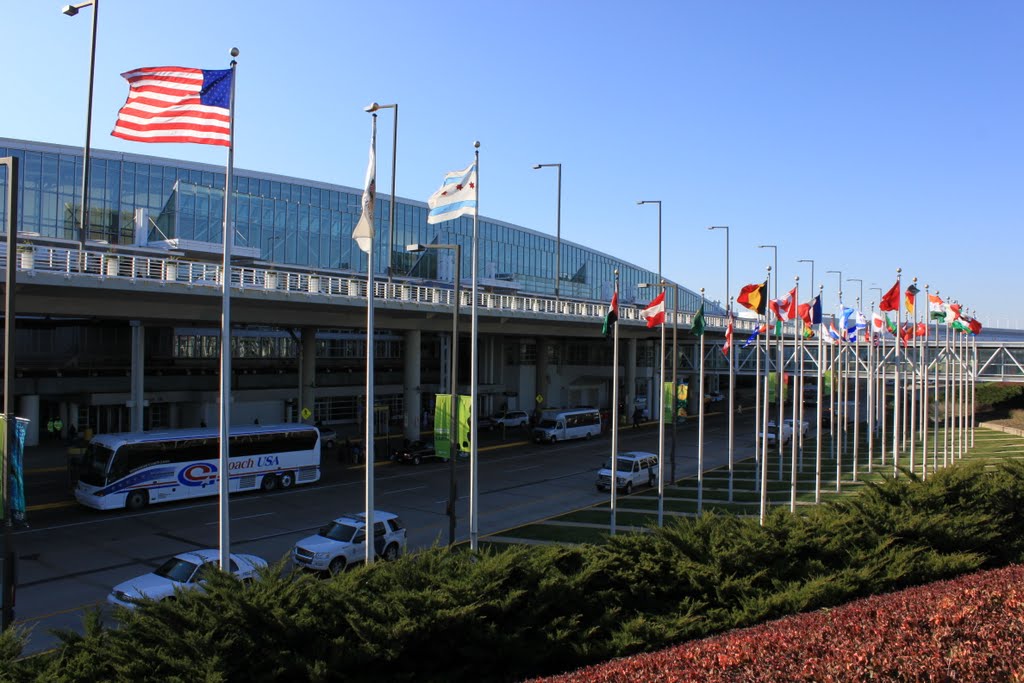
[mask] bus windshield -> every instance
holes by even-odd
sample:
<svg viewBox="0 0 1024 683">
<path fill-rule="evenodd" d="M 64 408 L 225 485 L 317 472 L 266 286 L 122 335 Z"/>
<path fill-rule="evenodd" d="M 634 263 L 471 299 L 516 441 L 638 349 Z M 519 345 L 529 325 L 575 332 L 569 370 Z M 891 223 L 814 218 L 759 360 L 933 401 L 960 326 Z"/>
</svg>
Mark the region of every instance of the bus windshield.
<svg viewBox="0 0 1024 683">
<path fill-rule="evenodd" d="M 551 419 L 542 419 L 539 424 L 539 428 L 550 429 L 555 428 L 557 424 L 555 420 Z"/>
<path fill-rule="evenodd" d="M 113 456 L 114 451 L 106 446 L 90 443 L 87 447 L 82 459 L 80 480 L 88 485 L 97 486 L 104 486 L 106 482 L 106 476 L 109 464 Z"/>
</svg>

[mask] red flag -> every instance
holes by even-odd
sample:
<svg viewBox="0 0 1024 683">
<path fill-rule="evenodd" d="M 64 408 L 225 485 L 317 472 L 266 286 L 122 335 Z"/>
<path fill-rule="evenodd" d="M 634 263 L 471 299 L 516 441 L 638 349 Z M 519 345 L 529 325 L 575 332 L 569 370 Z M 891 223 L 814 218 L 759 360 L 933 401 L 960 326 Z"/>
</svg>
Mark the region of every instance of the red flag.
<svg viewBox="0 0 1024 683">
<path fill-rule="evenodd" d="M 900 290 L 900 283 L 898 280 L 893 286 L 882 298 L 879 305 L 880 310 L 885 311 L 894 311 L 899 308 Z"/>
<path fill-rule="evenodd" d="M 724 355 L 728 356 L 731 350 L 733 335 L 733 320 L 730 314 L 729 320 L 725 334 L 725 342 L 721 349 Z"/>
<path fill-rule="evenodd" d="M 918 322 L 915 332 L 915 336 L 922 337 L 927 337 L 927 324 L 923 322 Z"/>
<path fill-rule="evenodd" d="M 652 328 L 656 326 L 664 324 L 666 316 L 665 303 L 665 292 L 664 290 L 640 313 L 640 317 L 646 319 L 648 328 Z"/>
<path fill-rule="evenodd" d="M 785 298 L 775 299 L 769 301 L 769 307 L 779 320 L 791 320 L 797 316 L 796 288 L 793 288 Z"/>
<path fill-rule="evenodd" d="M 980 334 L 982 330 L 982 323 L 976 319 L 971 319 L 968 324 L 972 333 L 976 335 Z"/>
<path fill-rule="evenodd" d="M 737 299 L 737 303 L 761 315 L 765 315 L 767 301 L 765 296 L 768 282 L 766 281 L 760 284 L 750 284 L 743 287 Z"/>
</svg>

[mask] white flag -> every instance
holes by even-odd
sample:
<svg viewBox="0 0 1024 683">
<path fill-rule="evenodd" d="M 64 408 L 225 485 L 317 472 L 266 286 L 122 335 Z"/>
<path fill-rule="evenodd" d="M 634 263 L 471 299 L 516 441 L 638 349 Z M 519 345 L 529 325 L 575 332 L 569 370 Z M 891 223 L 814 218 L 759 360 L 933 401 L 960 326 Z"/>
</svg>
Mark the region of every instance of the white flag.
<svg viewBox="0 0 1024 683">
<path fill-rule="evenodd" d="M 477 170 L 475 163 L 463 170 L 451 172 L 446 175 L 442 185 L 428 200 L 429 211 L 427 219 L 427 224 L 434 224 L 453 219 L 469 214 L 473 214 L 477 206 Z"/>
<path fill-rule="evenodd" d="M 369 254 L 375 234 L 374 227 L 375 185 L 376 164 L 375 155 L 376 121 L 374 116 L 368 164 L 366 175 L 364 192 L 362 198 L 362 212 L 359 220 L 353 231 L 352 237 L 363 252 Z"/>
</svg>

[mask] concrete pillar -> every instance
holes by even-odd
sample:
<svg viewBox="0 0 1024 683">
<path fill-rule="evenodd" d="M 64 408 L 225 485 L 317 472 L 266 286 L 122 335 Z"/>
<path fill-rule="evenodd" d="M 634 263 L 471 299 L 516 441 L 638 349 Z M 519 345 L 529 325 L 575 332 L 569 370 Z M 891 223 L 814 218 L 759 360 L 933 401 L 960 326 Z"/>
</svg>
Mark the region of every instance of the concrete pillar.
<svg viewBox="0 0 1024 683">
<path fill-rule="evenodd" d="M 41 427 L 39 423 L 39 395 L 22 395 L 17 397 L 17 407 L 16 416 L 26 418 L 29 420 L 26 431 L 25 440 L 25 446 L 37 446 L 39 443 L 39 435 Z"/>
<path fill-rule="evenodd" d="M 421 413 L 422 413 L 421 388 L 421 332 L 417 330 L 406 331 L 404 342 L 404 404 L 405 412 L 403 422 L 403 436 L 414 441 L 420 437 Z"/>
<path fill-rule="evenodd" d="M 144 356 L 144 345 L 145 329 L 139 320 L 130 321 L 132 335 L 131 339 L 130 416 L 130 429 L 134 432 L 141 432 L 144 428 L 144 381 L 145 377 Z"/>
<path fill-rule="evenodd" d="M 301 347 L 299 372 L 300 380 L 298 421 L 305 423 L 312 423 L 315 404 L 314 392 L 316 373 L 316 327 L 302 327 L 301 332 Z M 310 418 L 303 418 L 303 410 L 309 408 Z"/>
<path fill-rule="evenodd" d="M 536 386 L 537 394 L 544 399 L 538 404 L 534 398 L 534 405 L 538 410 L 542 410 L 552 405 L 552 398 L 548 394 L 549 390 L 548 373 L 548 348 L 549 340 L 545 337 L 536 337 Z"/>
<path fill-rule="evenodd" d="M 624 390 L 625 402 L 623 412 L 627 421 L 631 420 L 636 401 L 637 359 L 638 340 L 634 338 L 629 338 L 627 342 L 625 369 L 625 385 Z"/>
</svg>

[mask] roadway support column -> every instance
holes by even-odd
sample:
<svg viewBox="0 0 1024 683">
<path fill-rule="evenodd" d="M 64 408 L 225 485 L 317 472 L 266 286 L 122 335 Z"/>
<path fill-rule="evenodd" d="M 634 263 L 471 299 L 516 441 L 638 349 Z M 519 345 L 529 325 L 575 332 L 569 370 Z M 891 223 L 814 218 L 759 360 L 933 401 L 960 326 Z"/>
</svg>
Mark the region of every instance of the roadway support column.
<svg viewBox="0 0 1024 683">
<path fill-rule="evenodd" d="M 299 359 L 299 370 L 300 378 L 298 414 L 297 421 L 301 423 L 312 423 L 315 406 L 315 398 L 314 393 L 316 373 L 316 327 L 302 327 L 301 332 L 301 351 Z M 306 412 L 308 408 L 308 418 Z"/>
<path fill-rule="evenodd" d="M 542 397 L 541 401 L 534 401 L 534 407 L 538 410 L 542 411 L 547 406 L 552 405 L 552 400 L 548 393 L 549 388 L 548 377 L 548 339 L 545 337 L 536 337 L 536 384 L 537 396 Z"/>
<path fill-rule="evenodd" d="M 404 437 L 412 441 L 420 438 L 421 415 L 422 411 L 421 390 L 421 332 L 417 330 L 406 331 L 404 343 L 404 407 L 403 430 Z"/>
<path fill-rule="evenodd" d="M 130 414 L 130 429 L 134 432 L 140 432 L 144 430 L 144 381 L 145 377 L 144 356 L 144 345 L 145 329 L 139 320 L 130 321 L 131 328 L 131 358 L 130 401 L 131 405 Z"/>
<path fill-rule="evenodd" d="M 625 370 L 625 404 L 620 414 L 628 421 L 631 421 L 633 413 L 636 407 L 637 354 L 638 342 L 634 337 L 627 340 L 627 348 Z"/>
</svg>

